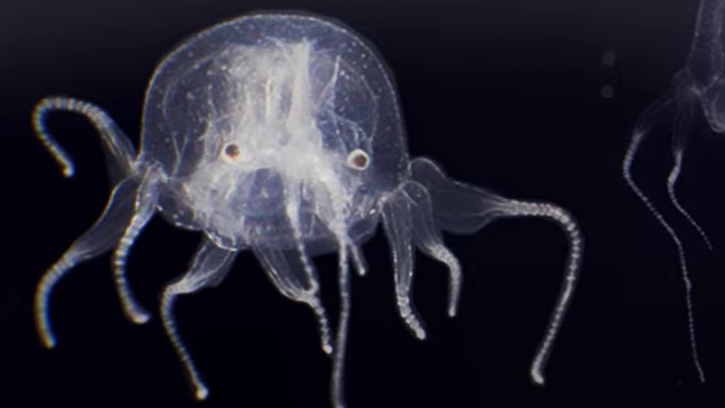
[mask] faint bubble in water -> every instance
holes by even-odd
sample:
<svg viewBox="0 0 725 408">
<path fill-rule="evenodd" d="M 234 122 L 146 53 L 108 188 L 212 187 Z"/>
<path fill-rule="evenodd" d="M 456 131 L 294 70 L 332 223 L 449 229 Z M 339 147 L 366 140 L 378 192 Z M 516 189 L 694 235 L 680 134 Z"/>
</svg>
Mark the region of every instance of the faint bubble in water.
<svg viewBox="0 0 725 408">
<path fill-rule="evenodd" d="M 610 85 L 609 84 L 604 86 L 600 89 L 600 93 L 601 97 L 608 99 L 613 98 L 614 94 L 614 88 Z"/>
</svg>

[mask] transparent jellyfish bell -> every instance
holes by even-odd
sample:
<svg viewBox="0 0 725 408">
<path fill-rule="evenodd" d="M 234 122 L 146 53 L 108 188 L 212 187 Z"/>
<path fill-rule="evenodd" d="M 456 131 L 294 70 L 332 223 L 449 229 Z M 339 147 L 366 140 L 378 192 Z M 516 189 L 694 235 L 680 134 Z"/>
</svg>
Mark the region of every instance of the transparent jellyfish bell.
<svg viewBox="0 0 725 408">
<path fill-rule="evenodd" d="M 256 199 L 260 188 L 281 189 L 285 185 L 284 174 L 314 173 L 315 160 L 326 160 L 321 156 L 334 156 L 334 170 L 349 179 L 347 185 L 356 187 L 351 198 L 356 207 L 346 222 L 354 232 L 353 241 L 359 241 L 373 231 L 378 214 L 371 210 L 380 197 L 399 186 L 409 174 L 403 127 L 395 90 L 389 79 L 387 70 L 374 50 L 359 37 L 340 24 L 305 15 L 257 14 L 221 24 L 197 35 L 174 50 L 158 67 L 148 88 L 143 119 L 142 150 L 144 160 L 159 162 L 172 187 L 161 198 L 162 213 L 176 225 L 210 231 L 216 244 L 232 249 L 248 245 L 251 239 L 238 235 L 249 227 L 228 224 L 240 215 L 263 207 L 270 216 L 269 223 L 285 222 L 274 217 L 284 196 L 278 191 L 265 200 Z M 317 253 L 334 251 L 336 246 L 323 229 L 311 227 L 309 233 L 303 237 Z M 252 239 L 258 244 L 269 244 L 287 249 L 296 245 L 282 227 L 278 236 L 263 234 Z M 364 172 L 345 167 L 345 157 L 356 149 L 363 149 L 371 164 Z M 229 182 L 222 188 L 232 200 L 217 200 L 212 190 L 203 193 L 207 197 L 198 197 L 200 189 L 214 178 L 220 179 L 226 176 Z M 240 156 L 236 164 L 220 166 L 220 152 L 231 143 L 239 147 Z M 300 210 L 302 218 L 311 221 L 320 202 L 303 201 Z M 209 221 L 208 213 L 215 213 L 219 222 Z M 276 174 L 269 174 L 269 169 L 282 169 Z"/>
</svg>

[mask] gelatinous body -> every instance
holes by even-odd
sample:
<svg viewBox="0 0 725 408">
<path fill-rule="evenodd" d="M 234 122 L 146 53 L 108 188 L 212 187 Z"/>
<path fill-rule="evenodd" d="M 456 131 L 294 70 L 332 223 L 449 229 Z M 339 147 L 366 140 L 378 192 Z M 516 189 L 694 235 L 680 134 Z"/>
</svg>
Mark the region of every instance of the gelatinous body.
<svg viewBox="0 0 725 408">
<path fill-rule="evenodd" d="M 409 160 L 395 88 L 375 50 L 360 37 L 338 23 L 315 16 L 292 14 L 254 14 L 214 26 L 185 42 L 160 63 L 147 89 L 140 153 L 107 114 L 90 103 L 67 98 L 49 97 L 38 103 L 33 117 L 37 134 L 68 177 L 74 173 L 71 159 L 43 127 L 46 113 L 59 109 L 84 115 L 94 124 L 111 158 L 111 169 L 121 175 L 104 214 L 50 269 L 38 284 L 35 306 L 38 332 L 45 346 L 54 347 L 55 339 L 48 318 L 48 300 L 55 283 L 72 267 L 115 247 L 114 269 L 119 297 L 126 316 L 135 323 L 146 323 L 150 314 L 135 301 L 124 275 L 129 247 L 157 211 L 174 226 L 204 232 L 203 240 L 186 273 L 164 288 L 160 308 L 163 325 L 192 383 L 196 398 L 205 399 L 209 393 L 176 329 L 172 308 L 177 296 L 219 284 L 230 269 L 237 252 L 247 249 L 253 251 L 278 291 L 291 300 L 308 304 L 317 319 L 322 350 L 333 356 L 332 403 L 337 408 L 343 407 L 343 367 L 350 312 L 351 263 L 361 276 L 366 272 L 361 246 L 382 220 L 392 250 L 398 313 L 412 333 L 421 340 L 427 335 L 410 298 L 415 248 L 445 264 L 450 272 L 448 313 L 455 316 L 462 280 L 461 268 L 455 256 L 444 246 L 440 229 L 469 234 L 499 218 L 528 216 L 549 218 L 562 226 L 571 244 L 563 287 L 547 330 L 532 365 L 531 376 L 536 383 L 544 383 L 543 370 L 574 290 L 582 255 L 583 241 L 580 229 L 567 211 L 551 204 L 510 200 L 489 191 L 449 180 L 436 164 L 426 159 Z M 334 340 L 321 299 L 313 255 L 337 252 L 341 306 Z"/>
<path fill-rule="evenodd" d="M 702 228 L 678 201 L 675 190 L 677 181 L 682 169 L 683 156 L 687 140 L 694 132 L 700 117 L 700 112 L 712 131 L 719 133 L 725 132 L 725 50 L 725 39 L 723 30 L 725 23 L 725 0 L 703 0 L 699 8 L 696 29 L 686 66 L 676 74 L 667 93 L 647 108 L 640 117 L 636 125 L 623 162 L 623 174 L 627 183 L 667 232 L 677 247 L 680 266 L 685 285 L 691 347 L 695 364 L 701 381 L 705 382 L 705 376 L 698 355 L 691 296 L 691 286 L 683 243 L 673 228 L 650 200 L 635 183 L 631 172 L 632 164 L 641 144 L 652 132 L 655 127 L 663 123 L 671 123 L 673 164 L 667 180 L 667 188 L 670 199 L 674 206 L 698 232 L 708 247 L 712 248 L 710 241 Z"/>
</svg>

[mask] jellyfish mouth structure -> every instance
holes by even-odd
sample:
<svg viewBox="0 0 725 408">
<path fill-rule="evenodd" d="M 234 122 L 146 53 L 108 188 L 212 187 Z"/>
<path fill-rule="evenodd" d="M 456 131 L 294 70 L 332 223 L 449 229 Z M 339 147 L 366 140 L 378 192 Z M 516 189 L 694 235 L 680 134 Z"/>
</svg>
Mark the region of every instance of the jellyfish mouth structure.
<svg viewBox="0 0 725 408">
<path fill-rule="evenodd" d="M 222 23 L 196 35 L 173 51 L 158 67 L 147 90 L 140 153 L 108 114 L 92 103 L 71 98 L 49 97 L 38 103 L 32 117 L 37 136 L 68 177 L 75 172 L 71 158 L 46 129 L 45 117 L 53 111 L 66 111 L 84 116 L 94 125 L 110 159 L 108 167 L 115 185 L 104 213 L 94 225 L 78 239 L 42 277 L 36 290 L 35 313 L 38 334 L 47 349 L 57 344 L 48 316 L 49 296 L 60 279 L 75 266 L 113 249 L 113 269 L 119 298 L 125 316 L 137 325 L 149 321 L 151 314 L 135 300 L 126 277 L 126 262 L 133 243 L 156 212 L 176 227 L 203 232 L 204 236 L 187 272 L 164 287 L 159 308 L 162 323 L 199 401 L 210 393 L 178 331 L 172 307 L 179 296 L 219 285 L 230 270 L 238 251 L 252 250 L 272 283 L 283 296 L 311 307 L 318 324 L 321 349 L 333 358 L 331 397 L 334 408 L 345 407 L 343 373 L 351 307 L 351 266 L 362 276 L 367 272 L 361 247 L 381 222 L 392 252 L 397 309 L 406 327 L 417 339 L 426 339 L 426 331 L 411 298 L 415 248 L 446 265 L 449 272 L 448 315 L 456 315 L 463 277 L 458 259 L 443 243 L 442 231 L 464 234 L 476 232 L 498 218 L 541 217 L 555 222 L 564 230 L 570 247 L 560 294 L 529 373 L 534 383 L 544 384 L 544 368 L 574 292 L 583 255 L 583 235 L 571 213 L 551 203 L 510 200 L 487 190 L 451 180 L 433 161 L 423 158 L 409 160 L 396 91 L 384 65 L 372 47 L 341 23 L 309 15 L 260 13 Z M 312 258 L 323 253 L 338 253 L 340 303 L 338 323 L 333 336 L 319 292 L 319 280 Z"/>
</svg>

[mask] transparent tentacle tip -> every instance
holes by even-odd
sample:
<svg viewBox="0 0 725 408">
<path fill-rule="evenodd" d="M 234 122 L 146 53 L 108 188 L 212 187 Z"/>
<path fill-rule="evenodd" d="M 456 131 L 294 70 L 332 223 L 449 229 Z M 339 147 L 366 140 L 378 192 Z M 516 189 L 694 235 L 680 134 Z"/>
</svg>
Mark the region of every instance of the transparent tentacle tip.
<svg viewBox="0 0 725 408">
<path fill-rule="evenodd" d="M 530 374 L 532 379 L 535 384 L 539 386 L 543 386 L 545 382 L 543 375 L 539 369 L 532 369 Z"/>
<path fill-rule="evenodd" d="M 137 310 L 132 312 L 130 317 L 131 317 L 134 323 L 139 324 L 143 324 L 147 323 L 150 319 L 151 315 L 143 311 Z"/>
<path fill-rule="evenodd" d="M 49 333 L 43 336 L 42 336 L 41 340 L 43 344 L 44 347 L 50 350 L 51 349 L 55 348 L 56 344 L 56 340 L 54 336 Z"/>
<path fill-rule="evenodd" d="M 48 319 L 47 313 L 44 309 L 41 316 L 36 318 L 39 319 L 37 328 L 42 345 L 47 349 L 51 349 L 55 348 L 56 344 L 56 338 L 50 326 Z"/>
<path fill-rule="evenodd" d="M 146 324 L 150 319 L 152 315 L 148 312 L 135 301 L 126 287 L 124 279 L 123 288 L 120 292 L 122 310 L 126 318 L 136 324 Z"/>
<path fill-rule="evenodd" d="M 410 300 L 406 297 L 399 297 L 398 302 L 400 310 L 400 313 L 407 326 L 415 336 L 417 338 L 420 340 L 426 340 L 426 333 L 419 318 L 417 316 L 410 305 Z"/>
<path fill-rule="evenodd" d="M 71 163 L 63 163 L 61 166 L 62 170 L 62 174 L 64 178 L 71 178 L 74 176 L 75 172 L 74 165 Z"/>
<path fill-rule="evenodd" d="M 209 391 L 207 387 L 203 385 L 197 383 L 196 387 L 195 398 L 200 401 L 202 401 L 206 400 L 209 394 Z"/>
</svg>

